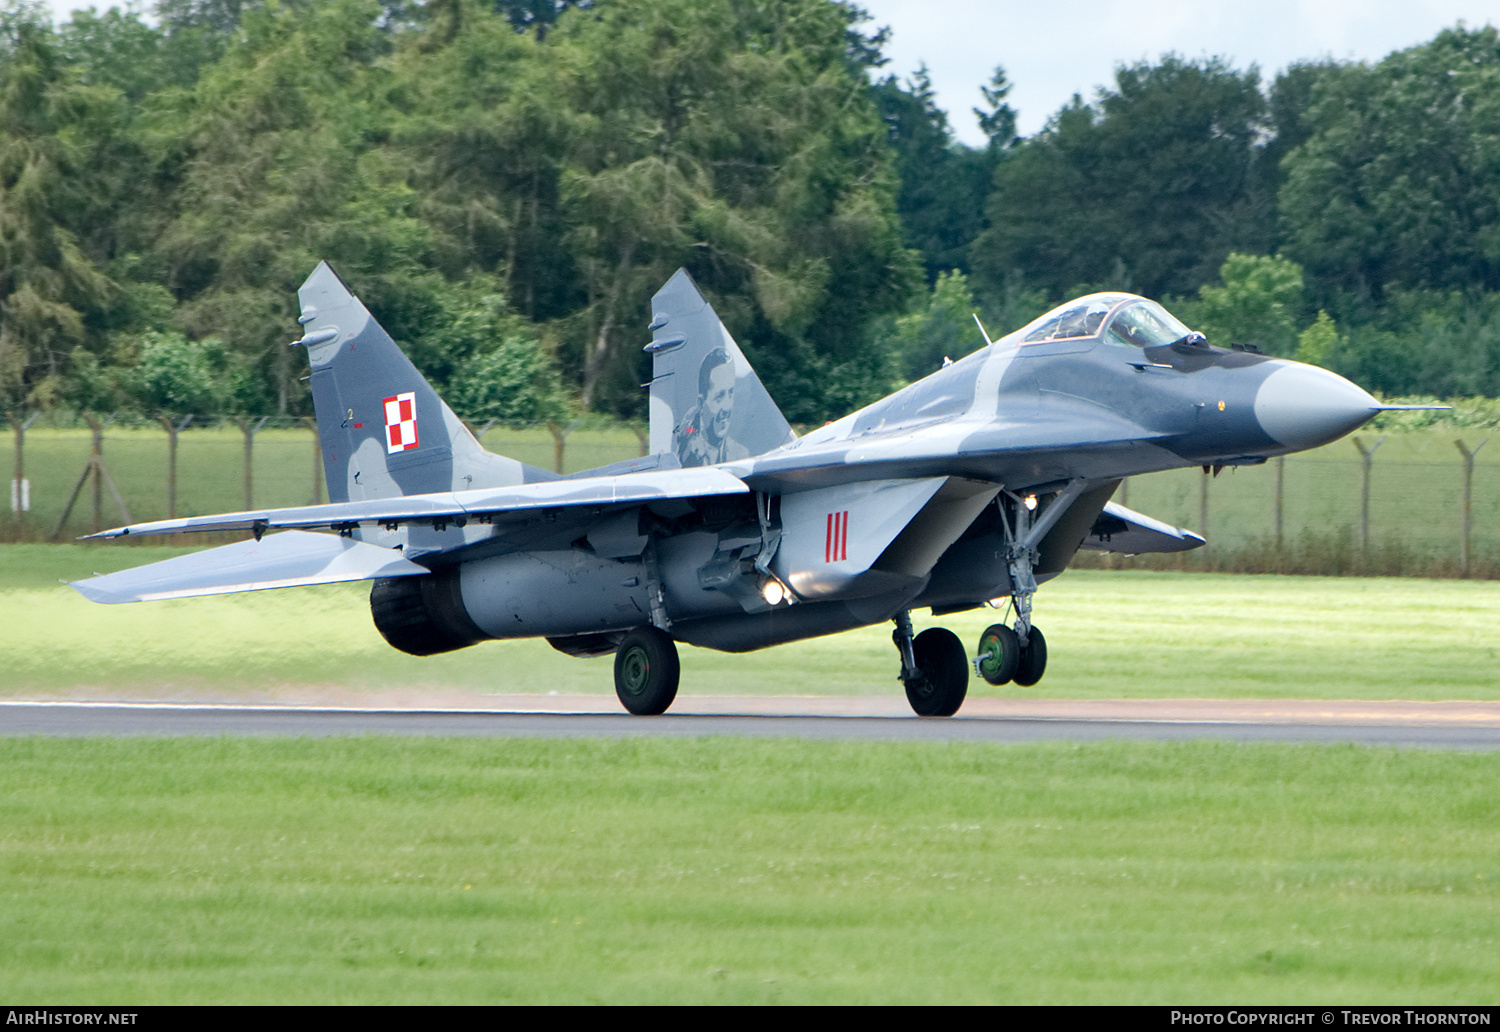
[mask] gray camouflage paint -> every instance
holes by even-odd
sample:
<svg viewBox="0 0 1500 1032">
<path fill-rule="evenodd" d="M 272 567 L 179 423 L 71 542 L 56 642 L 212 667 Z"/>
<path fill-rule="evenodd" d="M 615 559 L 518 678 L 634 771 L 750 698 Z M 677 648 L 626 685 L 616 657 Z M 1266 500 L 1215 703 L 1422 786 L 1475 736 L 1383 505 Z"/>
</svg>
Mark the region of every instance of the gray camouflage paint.
<svg viewBox="0 0 1500 1032">
<path fill-rule="evenodd" d="M 650 450 L 655 455 L 669 455 L 682 466 L 704 465 L 763 454 L 790 442 L 796 436 L 732 337 L 686 271 L 678 270 L 652 299 L 652 341 L 646 348 L 654 360 L 650 391 Z M 733 371 L 733 385 L 717 377 L 726 368 Z"/>
<path fill-rule="evenodd" d="M 74 583 L 74 587 L 92 601 L 108 604 L 199 596 L 286 587 L 427 574 L 429 570 L 401 557 L 397 552 L 351 539 L 293 530 L 228 545 Z"/>
<path fill-rule="evenodd" d="M 333 527 L 393 549 L 452 580 L 471 625 L 492 638 L 545 635 L 574 655 L 607 652 L 611 636 L 649 621 L 694 644 L 736 652 L 886 620 L 905 607 L 961 608 L 1011 593 L 997 496 L 1050 495 L 1071 482 L 1078 497 L 1040 544 L 1037 581 L 1060 573 L 1080 545 L 1125 551 L 1180 550 L 1203 539 L 1108 502 L 1121 477 L 1183 466 L 1252 463 L 1333 440 L 1365 423 L 1380 405 L 1362 390 L 1325 370 L 1185 339 L 1142 347 L 1098 331 L 1094 336 L 1025 342 L 1027 327 L 846 418 L 797 439 L 731 337 L 685 272 L 678 272 L 652 300 L 651 456 L 564 479 L 485 452 L 324 263 L 300 291 L 331 505 L 166 521 L 102 535 L 230 528 Z M 396 455 L 386 446 L 382 400 L 403 393 L 413 394 L 419 445 Z M 212 575 L 190 562 L 180 568 L 137 571 L 158 590 L 176 576 L 185 589 Z M 759 592 L 770 574 L 797 593 L 796 604 L 771 605 Z M 1140 302 L 1115 294 L 1108 305 Z"/>
</svg>

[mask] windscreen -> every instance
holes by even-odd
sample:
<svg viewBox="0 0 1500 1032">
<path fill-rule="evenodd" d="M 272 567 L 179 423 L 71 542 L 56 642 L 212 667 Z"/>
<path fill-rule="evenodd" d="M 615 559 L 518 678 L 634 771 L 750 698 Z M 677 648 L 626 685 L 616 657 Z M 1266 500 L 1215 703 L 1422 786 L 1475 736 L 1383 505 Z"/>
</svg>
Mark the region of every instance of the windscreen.
<svg viewBox="0 0 1500 1032">
<path fill-rule="evenodd" d="M 1157 303 L 1142 299 L 1119 308 L 1109 322 L 1104 332 L 1105 342 L 1144 348 L 1172 344 L 1189 335 L 1191 331 Z"/>
</svg>

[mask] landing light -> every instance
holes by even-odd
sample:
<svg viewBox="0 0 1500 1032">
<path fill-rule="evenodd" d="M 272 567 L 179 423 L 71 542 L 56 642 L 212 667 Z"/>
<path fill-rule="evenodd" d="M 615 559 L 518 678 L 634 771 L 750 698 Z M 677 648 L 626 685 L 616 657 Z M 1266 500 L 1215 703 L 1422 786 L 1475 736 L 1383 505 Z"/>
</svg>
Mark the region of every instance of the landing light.
<svg viewBox="0 0 1500 1032">
<path fill-rule="evenodd" d="M 763 584 L 761 590 L 764 600 L 771 606 L 779 605 L 786 597 L 786 592 L 784 586 L 774 578 L 767 578 Z"/>
<path fill-rule="evenodd" d="M 1027 495 L 1024 499 L 1025 508 L 1029 511 L 1034 511 L 1037 506 L 1037 499 L 1035 495 Z"/>
</svg>

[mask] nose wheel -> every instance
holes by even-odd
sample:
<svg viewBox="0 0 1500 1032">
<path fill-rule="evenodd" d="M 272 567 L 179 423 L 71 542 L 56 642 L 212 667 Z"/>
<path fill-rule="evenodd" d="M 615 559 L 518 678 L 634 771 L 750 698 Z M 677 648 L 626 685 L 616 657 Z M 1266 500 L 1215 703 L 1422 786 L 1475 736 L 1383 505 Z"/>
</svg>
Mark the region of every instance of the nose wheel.
<svg viewBox="0 0 1500 1032">
<path fill-rule="evenodd" d="M 1035 685 L 1041 678 L 1046 669 L 1047 655 L 1045 638 L 1035 625 L 1029 628 L 1027 645 L 1023 646 L 1016 631 L 1002 624 L 996 624 L 986 629 L 980 637 L 978 651 L 973 661 L 976 672 L 989 684 L 998 686 L 1013 682 L 1024 687 Z"/>
<path fill-rule="evenodd" d="M 1021 652 L 1018 636 L 1012 629 L 1002 624 L 995 624 L 986 629 L 981 636 L 974 664 L 976 672 L 989 684 L 996 686 L 1007 684 L 1016 676 Z"/>
<path fill-rule="evenodd" d="M 1047 650 L 1045 638 L 1037 627 L 1032 626 L 1029 631 L 1027 644 L 1021 647 L 1016 670 L 1012 678 L 1015 683 L 1024 687 L 1031 687 L 1040 681 L 1045 671 L 1047 662 Z"/>
</svg>

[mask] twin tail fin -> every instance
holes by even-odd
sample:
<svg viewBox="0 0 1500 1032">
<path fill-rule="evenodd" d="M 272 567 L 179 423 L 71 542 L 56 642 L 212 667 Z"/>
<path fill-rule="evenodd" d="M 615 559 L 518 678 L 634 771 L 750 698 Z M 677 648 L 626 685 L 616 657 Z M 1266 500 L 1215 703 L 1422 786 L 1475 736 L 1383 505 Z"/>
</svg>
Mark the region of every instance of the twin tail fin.
<svg viewBox="0 0 1500 1032">
<path fill-rule="evenodd" d="M 796 436 L 724 325 L 685 270 L 679 269 L 652 299 L 652 342 L 644 349 L 653 356 L 653 373 L 650 385 L 650 448 L 653 455 L 672 455 L 682 467 L 710 465 L 760 455 L 791 442 Z"/>
<path fill-rule="evenodd" d="M 359 501 L 487 487 L 502 487 L 554 479 L 556 474 L 487 452 L 329 265 L 322 261 L 298 291 L 304 335 L 297 343 L 306 347 L 311 365 L 311 385 L 330 501 Z"/>
</svg>

